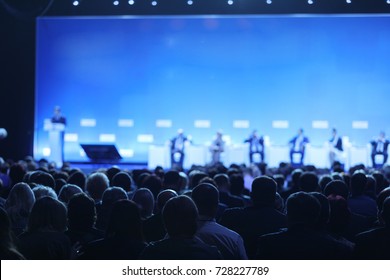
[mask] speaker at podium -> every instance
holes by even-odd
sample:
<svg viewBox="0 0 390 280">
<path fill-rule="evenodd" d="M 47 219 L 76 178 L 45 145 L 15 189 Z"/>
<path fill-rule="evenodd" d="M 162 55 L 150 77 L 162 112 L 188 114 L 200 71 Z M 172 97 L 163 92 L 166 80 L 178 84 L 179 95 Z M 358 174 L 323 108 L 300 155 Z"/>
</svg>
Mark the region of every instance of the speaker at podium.
<svg viewBox="0 0 390 280">
<path fill-rule="evenodd" d="M 63 156 L 64 144 L 64 138 L 65 124 L 61 123 L 55 123 L 50 121 L 52 120 L 47 120 L 49 121 L 45 121 L 44 128 L 45 131 L 48 131 L 49 136 L 50 160 L 55 162 L 57 166 L 62 166 L 63 160 L 64 160 Z"/>
<path fill-rule="evenodd" d="M 80 144 L 87 156 L 92 162 L 101 163 L 113 163 L 118 161 L 122 159 L 122 158 L 117 149 L 115 145 L 109 144 Z"/>
</svg>

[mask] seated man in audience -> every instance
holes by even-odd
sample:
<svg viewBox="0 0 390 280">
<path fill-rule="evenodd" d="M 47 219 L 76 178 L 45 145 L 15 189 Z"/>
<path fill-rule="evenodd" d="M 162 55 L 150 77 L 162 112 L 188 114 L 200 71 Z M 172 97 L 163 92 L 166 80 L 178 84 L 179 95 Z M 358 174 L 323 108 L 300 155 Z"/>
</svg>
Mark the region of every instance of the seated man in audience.
<svg viewBox="0 0 390 280">
<path fill-rule="evenodd" d="M 196 238 L 195 234 L 197 230 L 198 211 L 194 202 L 189 197 L 182 195 L 169 199 L 164 207 L 162 212 L 164 224 L 169 237 L 150 244 L 141 254 L 140 259 L 145 259 L 162 260 L 160 259 L 173 260 L 220 259 L 223 259 L 219 251 L 216 247 L 208 245 Z"/>
<path fill-rule="evenodd" d="M 377 168 L 376 155 L 383 155 L 383 160 L 382 165 L 386 164 L 388 157 L 388 150 L 389 140 L 385 138 L 385 134 L 382 130 L 382 132 L 380 132 L 379 137 L 371 141 L 372 148 L 371 157 L 374 169 L 376 166 Z"/>
<path fill-rule="evenodd" d="M 366 259 L 375 259 L 373 260 L 381 259 L 390 260 L 390 196 L 384 200 L 382 205 L 382 209 L 379 214 L 379 218 L 383 221 L 384 226 L 367 231 L 357 235 L 355 241 L 355 254 L 357 258 Z"/>
<path fill-rule="evenodd" d="M 276 232 L 288 225 L 284 214 L 275 209 L 275 202 L 277 183 L 272 178 L 265 176 L 261 176 L 254 179 L 252 183 L 251 198 L 253 206 L 241 208 L 234 208 L 225 210 L 220 220 L 220 224 L 238 233 L 243 237 L 246 250 L 249 259 L 255 258 L 257 238 L 260 236 L 267 233 Z"/>
<path fill-rule="evenodd" d="M 237 233 L 215 222 L 215 218 L 217 213 L 219 201 L 219 195 L 216 187 L 208 183 L 202 183 L 195 187 L 192 192 L 192 198 L 198 208 L 199 213 L 198 224 L 198 229 L 196 233 L 196 236 L 207 244 L 215 246 L 219 249 L 224 259 L 247 259 L 246 253 L 242 237 Z"/>
<path fill-rule="evenodd" d="M 300 259 L 315 260 L 328 259 L 349 259 L 352 255 L 352 251 L 350 247 L 336 240 L 318 228 L 318 223 L 321 211 L 321 204 L 313 195 L 303 192 L 298 192 L 291 195 L 287 200 L 287 209 L 288 229 L 279 232 L 267 234 L 260 237 L 258 241 L 258 249 L 256 259 L 279 259 L 283 260 Z"/>
</svg>

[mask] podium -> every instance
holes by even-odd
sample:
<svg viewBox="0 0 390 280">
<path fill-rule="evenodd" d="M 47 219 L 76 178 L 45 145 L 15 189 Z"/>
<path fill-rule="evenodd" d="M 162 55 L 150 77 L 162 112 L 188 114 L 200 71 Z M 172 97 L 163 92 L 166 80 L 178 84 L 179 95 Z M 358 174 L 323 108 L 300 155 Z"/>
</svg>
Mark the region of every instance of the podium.
<svg viewBox="0 0 390 280">
<path fill-rule="evenodd" d="M 64 135 L 65 125 L 61 123 L 54 123 L 50 122 L 45 124 L 45 130 L 47 130 L 49 134 L 50 160 L 55 162 L 57 167 L 58 167 L 62 166 L 63 160 L 64 139 Z"/>
</svg>

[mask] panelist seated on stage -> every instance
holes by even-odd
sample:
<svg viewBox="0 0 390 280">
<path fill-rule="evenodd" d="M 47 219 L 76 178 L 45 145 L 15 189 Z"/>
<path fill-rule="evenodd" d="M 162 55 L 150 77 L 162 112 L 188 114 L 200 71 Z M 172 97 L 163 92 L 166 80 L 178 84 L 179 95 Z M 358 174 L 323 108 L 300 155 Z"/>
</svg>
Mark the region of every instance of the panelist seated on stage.
<svg viewBox="0 0 390 280">
<path fill-rule="evenodd" d="M 250 136 L 246 139 L 245 138 L 244 143 L 249 143 L 249 157 L 250 163 L 253 163 L 254 162 L 253 157 L 254 154 L 259 154 L 261 158 L 261 162 L 265 161 L 264 160 L 264 141 L 263 137 L 258 134 L 257 130 L 254 130 Z"/>
<path fill-rule="evenodd" d="M 372 146 L 371 159 L 372 159 L 373 167 L 376 167 L 378 163 L 376 161 L 376 155 L 383 155 L 383 160 L 382 164 L 384 164 L 387 162 L 388 156 L 388 150 L 389 140 L 385 138 L 385 133 L 382 131 L 376 139 L 374 139 L 370 142 Z"/>
<path fill-rule="evenodd" d="M 212 161 L 211 159 L 211 164 L 215 164 L 221 162 L 221 155 L 225 150 L 225 142 L 222 138 L 223 135 L 221 130 L 220 130 L 218 131 L 217 131 L 215 139 L 212 142 L 209 148 L 211 155 Z"/>
<path fill-rule="evenodd" d="M 178 129 L 177 134 L 175 137 L 170 140 L 170 145 L 171 151 L 170 149 L 171 160 L 171 164 L 172 168 L 177 167 L 181 169 L 183 168 L 184 157 L 185 155 L 184 150 L 186 142 L 191 142 L 190 137 L 185 137 L 183 129 Z"/>
<path fill-rule="evenodd" d="M 306 144 L 310 143 L 308 137 L 304 136 L 303 131 L 303 129 L 299 129 L 297 135 L 289 141 L 290 147 L 290 162 L 293 163 L 294 163 L 293 159 L 293 155 L 296 154 L 300 154 L 300 165 L 303 165 L 303 163 L 305 152 Z"/>
<path fill-rule="evenodd" d="M 333 167 L 333 164 L 340 159 L 343 151 L 343 144 L 342 139 L 338 134 L 336 129 L 334 127 L 332 130 L 332 136 L 330 140 L 329 139 L 330 148 L 329 152 L 329 156 L 331 167 Z"/>
</svg>

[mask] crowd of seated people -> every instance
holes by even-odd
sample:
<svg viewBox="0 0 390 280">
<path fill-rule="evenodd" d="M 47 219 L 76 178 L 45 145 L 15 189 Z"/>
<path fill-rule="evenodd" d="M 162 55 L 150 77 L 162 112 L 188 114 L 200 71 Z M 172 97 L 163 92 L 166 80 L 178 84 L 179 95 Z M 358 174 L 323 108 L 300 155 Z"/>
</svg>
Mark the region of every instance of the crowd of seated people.
<svg viewBox="0 0 390 280">
<path fill-rule="evenodd" d="M 30 156 L 17 162 L 3 161 L 0 167 L 0 233 L 1 237 L 0 252 L 1 259 L 53 260 L 74 259 L 86 260 L 153 259 L 234 259 L 238 260 L 255 259 L 312 259 L 316 260 L 342 259 L 390 259 L 390 166 L 373 169 L 360 165 L 344 170 L 336 164 L 332 169 L 318 169 L 314 166 L 302 166 L 295 168 L 288 163 L 282 163 L 276 168 L 267 168 L 265 164 L 248 166 L 233 164 L 227 167 L 220 163 L 204 166 L 192 166 L 189 170 L 137 169 L 130 170 L 115 166 L 86 171 L 66 164 L 61 168 L 57 168 L 46 161 L 34 161 Z"/>
</svg>

